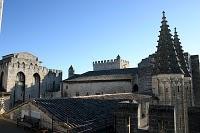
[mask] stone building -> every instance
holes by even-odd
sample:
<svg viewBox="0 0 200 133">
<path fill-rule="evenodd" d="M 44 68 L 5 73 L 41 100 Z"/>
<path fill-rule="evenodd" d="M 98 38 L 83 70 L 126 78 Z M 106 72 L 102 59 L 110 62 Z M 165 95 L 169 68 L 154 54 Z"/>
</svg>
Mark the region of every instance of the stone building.
<svg viewBox="0 0 200 133">
<path fill-rule="evenodd" d="M 59 96 L 60 83 L 62 80 L 62 72 L 59 70 L 48 69 L 44 67 L 41 66 L 41 61 L 38 60 L 38 57 L 26 52 L 24 52 L 20 53 L 10 54 L 2 57 L 2 60 L 0 60 L 0 91 L 2 95 L 10 93 L 10 105 L 8 106 L 12 107 L 29 99 L 36 98 L 43 98 L 55 96 Z"/>
<path fill-rule="evenodd" d="M 115 117 L 121 114 L 118 108 L 122 105 L 128 105 L 129 108 L 132 108 L 130 112 L 132 114 L 131 121 L 133 123 L 130 127 L 135 129 L 135 132 L 141 124 L 138 124 L 145 118 L 141 118 L 134 112 L 139 112 L 139 115 L 142 110 L 140 105 L 145 101 L 151 101 L 151 96 L 142 95 L 130 93 L 125 93 L 121 94 L 110 94 L 102 95 L 86 96 L 82 96 L 74 98 L 65 98 L 43 99 L 37 99 L 28 101 L 15 107 L 8 112 L 3 115 L 9 119 L 16 121 L 18 117 L 19 118 L 29 117 L 39 119 L 39 128 L 52 130 L 55 132 L 78 133 L 76 132 L 89 133 L 87 132 L 96 133 L 104 133 L 102 132 L 114 133 L 117 128 L 114 127 L 121 126 L 127 126 L 122 124 L 117 120 L 121 120 L 125 117 Z M 126 103 L 130 101 L 135 101 L 131 105 Z M 127 129 L 123 130 L 126 131 Z"/>
<path fill-rule="evenodd" d="M 135 116 L 132 114 L 137 114 L 138 112 L 133 111 L 130 114 L 130 108 L 129 110 L 128 105 L 124 105 L 124 109 L 118 112 L 119 115 L 115 116 L 129 121 L 122 121 L 121 125 L 127 125 L 123 127 L 117 125 L 116 129 L 120 131 L 124 131 L 128 133 L 133 132 L 144 133 L 142 132 L 155 133 L 196 133 L 200 132 L 199 123 L 200 123 L 199 116 L 200 112 L 199 107 L 196 107 L 194 103 L 198 106 L 199 89 L 200 89 L 198 85 L 199 81 L 199 61 L 198 56 L 189 56 L 189 53 L 184 53 L 179 39 L 178 34 L 175 27 L 175 29 L 173 38 L 171 33 L 165 16 L 165 12 L 163 12 L 162 23 L 158 42 L 157 51 L 152 55 L 142 61 L 139 65 L 138 71 L 139 73 L 139 85 L 143 82 L 147 89 L 147 91 L 149 87 L 152 91 L 151 94 L 153 97 L 153 102 L 150 103 L 148 110 L 148 123 L 146 127 L 140 130 L 134 131 L 138 127 L 129 127 L 132 125 L 136 125 L 132 119 L 135 119 L 135 117 L 131 118 L 130 116 Z M 122 128 L 127 128 L 130 130 L 120 129 Z M 140 79 L 141 75 L 143 79 Z M 146 73 L 143 71 L 145 69 Z M 150 84 L 152 85 L 150 88 Z"/>
<path fill-rule="evenodd" d="M 111 60 L 97 61 L 93 62 L 93 70 L 95 71 L 89 71 L 85 73 L 81 74 L 75 74 L 75 70 L 74 69 L 71 65 L 68 71 L 68 79 L 62 81 L 62 96 L 65 97 L 81 96 L 96 95 L 105 94 L 122 93 L 137 92 L 138 90 L 138 84 L 137 86 L 138 81 L 137 68 L 128 68 L 129 66 L 129 61 L 122 60 L 120 56 L 118 55 L 116 59 Z"/>
<path fill-rule="evenodd" d="M 116 63 L 117 59 L 119 62 L 120 57 L 118 56 L 114 64 L 116 65 L 110 65 L 110 61 L 106 61 L 93 63 L 94 71 L 89 71 L 82 74 L 76 74 L 74 69 L 71 65 L 68 71 L 68 79 L 62 81 L 61 88 L 63 97 L 73 97 L 71 98 L 41 99 L 32 100 L 16 107 L 5 115 L 11 119 L 15 119 L 24 115 L 28 115 L 32 117 L 37 116 L 40 120 L 41 128 L 54 129 L 65 132 L 94 132 L 137 133 L 200 133 L 200 108 L 194 105 L 198 105 L 199 87 L 199 57 L 195 55 L 190 55 L 183 51 L 179 37 L 175 27 L 174 35 L 172 35 L 164 13 L 163 11 L 160 33 L 156 52 L 138 64 L 138 68 L 126 68 Z M 24 81 L 22 77 L 17 80 L 23 86 Z M 2 90 L 5 91 L 3 81 L 0 80 Z"/>
<path fill-rule="evenodd" d="M 150 54 L 148 58 L 142 59 L 142 60 L 138 65 L 138 80 L 139 92 L 142 93 L 152 94 L 152 78 L 153 70 L 155 62 L 155 54 L 152 54 L 151 56 Z"/>
<path fill-rule="evenodd" d="M 188 107 L 194 106 L 193 99 L 192 79 L 187 67 L 182 48 L 180 44 L 176 29 L 175 27 L 174 37 L 172 39 L 169 27 L 164 12 L 163 13 L 162 22 L 158 43 L 155 60 L 155 64 L 154 71 L 152 79 L 152 84 L 153 94 L 159 99 L 158 104 L 161 105 L 169 105 L 174 106 L 175 110 L 175 129 L 177 133 L 187 133 L 189 132 L 188 125 Z"/>
<path fill-rule="evenodd" d="M 103 70 L 118 69 L 129 68 L 129 61 L 128 61 L 121 59 L 121 58 L 119 55 L 115 58 L 117 59 L 107 60 L 97 61 L 93 62 L 93 70 L 96 71 Z"/>
<path fill-rule="evenodd" d="M 74 70 L 71 66 L 69 69 L 69 73 L 70 77 L 62 82 L 62 96 L 65 97 L 81 96 L 96 95 L 105 94 L 122 93 L 137 92 L 138 90 L 138 84 L 137 86 L 138 79 L 137 72 L 137 68 L 114 69 L 107 70 L 91 71 L 81 74 L 74 74 L 72 77 L 72 69 L 74 72 Z"/>
</svg>

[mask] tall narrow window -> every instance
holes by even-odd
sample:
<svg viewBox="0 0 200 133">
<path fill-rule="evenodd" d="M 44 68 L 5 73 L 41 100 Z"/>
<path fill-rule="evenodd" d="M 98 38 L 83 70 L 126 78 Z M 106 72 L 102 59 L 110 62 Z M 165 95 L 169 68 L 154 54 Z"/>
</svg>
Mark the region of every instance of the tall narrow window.
<svg viewBox="0 0 200 133">
<path fill-rule="evenodd" d="M 17 62 L 17 67 L 20 68 L 20 64 L 21 63 Z"/>
<path fill-rule="evenodd" d="M 40 75 L 37 73 L 36 73 L 33 75 L 34 79 L 34 87 L 38 93 L 37 92 L 37 97 L 40 98 Z"/>
<path fill-rule="evenodd" d="M 22 68 L 26 69 L 25 68 L 25 63 L 23 62 L 22 64 Z"/>
<path fill-rule="evenodd" d="M 21 101 L 21 99 L 24 103 L 25 99 L 25 76 L 23 72 L 19 72 L 17 73 L 16 86 L 16 94 L 17 94 L 21 94 L 19 98 L 19 95 L 17 95 L 16 99 L 15 98 L 14 101 L 15 103 L 15 99 L 16 101 Z"/>
</svg>

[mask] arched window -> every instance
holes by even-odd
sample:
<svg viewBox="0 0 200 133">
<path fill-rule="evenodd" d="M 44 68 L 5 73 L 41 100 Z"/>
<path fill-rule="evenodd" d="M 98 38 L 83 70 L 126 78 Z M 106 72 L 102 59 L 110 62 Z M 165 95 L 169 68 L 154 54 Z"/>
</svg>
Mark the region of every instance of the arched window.
<svg viewBox="0 0 200 133">
<path fill-rule="evenodd" d="M 0 91 L 5 91 L 4 88 L 3 84 L 4 76 L 4 72 L 1 72 L 0 79 Z"/>
<path fill-rule="evenodd" d="M 17 62 L 17 67 L 20 68 L 20 64 L 21 63 Z"/>
<path fill-rule="evenodd" d="M 23 61 L 22 66 L 22 68 L 25 68 L 25 63 Z"/>
<path fill-rule="evenodd" d="M 23 102 L 25 101 L 25 76 L 23 72 L 19 72 L 17 73 L 16 82 L 16 87 L 17 91 L 15 91 L 19 94 L 17 95 L 19 96 L 20 92 L 22 97 L 23 98 L 21 99 L 21 97 L 18 97 L 16 98 L 18 99 L 14 99 L 14 101 L 17 100 L 15 101 L 22 100 Z"/>
<path fill-rule="evenodd" d="M 34 84 L 36 84 L 40 83 L 40 77 L 38 73 L 36 73 L 33 75 L 34 79 Z"/>
<path fill-rule="evenodd" d="M 36 70 L 38 67 L 38 65 L 36 63 L 34 67 Z"/>
<path fill-rule="evenodd" d="M 33 68 L 33 64 L 31 62 L 29 68 L 32 69 Z"/>
<path fill-rule="evenodd" d="M 38 96 L 36 97 L 40 98 L 40 75 L 37 73 L 36 73 L 33 75 L 34 79 L 34 86 L 38 92 Z"/>
<path fill-rule="evenodd" d="M 17 75 L 17 82 L 21 82 L 25 83 L 25 76 L 23 72 L 18 72 Z"/>
</svg>

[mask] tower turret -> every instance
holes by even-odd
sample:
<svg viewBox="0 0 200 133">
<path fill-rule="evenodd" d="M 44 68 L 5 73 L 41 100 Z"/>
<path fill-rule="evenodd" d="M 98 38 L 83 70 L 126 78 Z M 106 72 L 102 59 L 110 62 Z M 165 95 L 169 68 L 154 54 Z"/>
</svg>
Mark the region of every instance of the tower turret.
<svg viewBox="0 0 200 133">
<path fill-rule="evenodd" d="M 73 66 L 71 65 L 68 70 L 68 78 L 73 76 L 75 71 L 74 70 Z"/>
<path fill-rule="evenodd" d="M 170 32 L 169 25 L 168 26 L 167 21 L 165 15 L 165 13 L 163 10 L 162 25 L 159 27 L 161 28 L 159 37 L 157 49 L 155 61 L 156 61 L 155 69 L 154 74 L 183 74 L 183 69 L 182 71 L 181 66 L 179 62 L 178 56 L 177 56 L 173 42 L 172 36 Z"/>
<path fill-rule="evenodd" d="M 188 118 L 187 114 L 188 114 L 187 110 L 188 106 L 190 106 L 192 101 L 190 97 L 192 97 L 191 84 L 191 79 L 190 77 L 186 77 L 186 75 L 188 76 L 186 69 L 185 71 L 185 66 L 183 52 L 182 48 L 180 44 L 178 36 L 176 30 L 175 32 L 174 39 L 173 39 L 165 16 L 165 12 L 163 11 L 162 23 L 158 42 L 157 51 L 155 57 L 155 61 L 154 74 L 152 77 L 152 91 L 154 95 L 158 98 L 158 104 L 165 105 L 170 105 L 174 106 L 174 111 L 175 109 L 174 116 L 176 121 L 174 126 L 175 126 L 176 133 L 188 133 Z"/>
<path fill-rule="evenodd" d="M 121 58 L 119 54 L 118 55 L 116 58 L 118 60 L 122 59 Z"/>
<path fill-rule="evenodd" d="M 182 48 L 181 43 L 179 40 L 180 40 L 178 37 L 178 35 L 175 27 L 174 29 L 174 44 L 178 58 L 179 58 L 179 61 L 181 65 L 181 67 L 184 72 L 184 76 L 187 77 L 191 77 L 191 76 L 188 69 L 186 61 L 184 57 L 184 53 L 183 55 L 184 52 Z"/>
</svg>

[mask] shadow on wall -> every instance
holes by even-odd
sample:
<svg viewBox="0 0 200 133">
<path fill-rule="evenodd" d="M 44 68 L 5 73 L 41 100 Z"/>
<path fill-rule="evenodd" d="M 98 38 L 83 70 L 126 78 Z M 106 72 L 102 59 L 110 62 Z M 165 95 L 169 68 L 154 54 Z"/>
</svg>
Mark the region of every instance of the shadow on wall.
<svg viewBox="0 0 200 133">
<path fill-rule="evenodd" d="M 57 74 L 51 71 L 41 80 L 41 78 L 39 74 L 38 73 L 34 73 L 33 76 L 33 83 L 30 84 L 32 85 L 27 85 L 26 82 L 26 75 L 22 72 L 21 71 L 17 73 L 16 77 L 15 86 L 11 89 L 10 96 L 10 100 L 9 105 L 4 105 L 1 107 L 9 106 L 9 108 L 11 108 L 24 102 L 28 100 L 34 99 L 37 98 L 48 98 L 57 97 L 61 96 L 60 87 L 60 83 L 62 80 L 62 73 Z M 1 72 L 0 83 L 2 89 L 3 87 L 3 77 Z M 0 93 L 1 92 L 6 92 L 6 90 L 1 89 Z"/>
<path fill-rule="evenodd" d="M 3 85 L 4 73 L 2 70 L 0 77 L 0 92 L 6 92 L 6 91 Z"/>
</svg>

